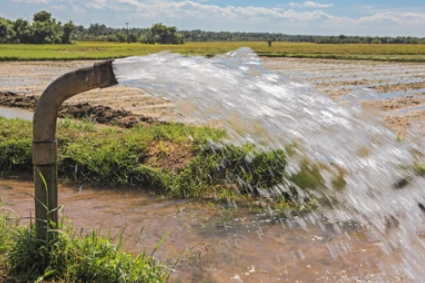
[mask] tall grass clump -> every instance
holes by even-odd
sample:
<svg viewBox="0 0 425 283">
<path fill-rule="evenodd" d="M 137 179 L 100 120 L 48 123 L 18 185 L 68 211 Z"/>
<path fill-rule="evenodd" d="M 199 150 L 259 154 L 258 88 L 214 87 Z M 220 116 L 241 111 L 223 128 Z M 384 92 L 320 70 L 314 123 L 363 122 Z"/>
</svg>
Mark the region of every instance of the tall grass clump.
<svg viewBox="0 0 425 283">
<path fill-rule="evenodd" d="M 14 217 L 12 217 L 12 212 L 6 209 L 2 206 L 2 202 L 0 197 L 0 275 L 5 272 L 7 265 L 7 255 L 12 247 L 13 245 L 13 237 L 16 227 L 16 222 Z"/>
<path fill-rule="evenodd" d="M 32 167 L 31 163 L 32 159 L 31 150 L 31 141 L 32 141 L 30 128 L 28 126 L 28 122 L 19 119 L 9 120 L 0 117 L 0 123 L 1 127 L 0 132 L 0 175 L 8 174 L 16 172 L 30 171 Z"/>
<path fill-rule="evenodd" d="M 134 256 L 122 250 L 118 245 L 112 244 L 110 240 L 94 232 L 85 236 L 76 236 L 71 229 L 58 229 L 56 238 L 47 243 L 36 238 L 35 226 L 30 227 L 19 231 L 14 238 L 15 243 L 8 256 L 8 266 L 7 275 L 22 280 L 36 282 L 57 280 L 67 282 L 82 282 L 129 283 L 133 282 L 142 283 L 159 283 L 167 281 L 168 275 L 164 271 L 164 267 L 150 255 L 144 253 Z"/>
<path fill-rule="evenodd" d="M 67 228 L 61 223 L 61 228 L 55 231 L 57 237 L 46 244 L 43 240 L 37 239 L 35 226 L 30 224 L 27 228 L 18 226 L 18 219 L 13 217 L 13 212 L 2 206 L 0 198 L 0 276 L 14 277 L 9 282 L 39 282 L 43 281 L 82 282 L 129 283 L 133 282 L 142 283 L 159 283 L 166 282 L 169 275 L 162 264 L 153 258 L 153 253 L 159 248 L 165 237 L 158 243 L 151 254 L 144 252 L 135 256 L 124 251 L 121 236 L 118 240 L 118 244 L 113 244 L 114 239 L 99 235 L 95 230 L 88 235 L 75 234 L 71 228 Z"/>
</svg>

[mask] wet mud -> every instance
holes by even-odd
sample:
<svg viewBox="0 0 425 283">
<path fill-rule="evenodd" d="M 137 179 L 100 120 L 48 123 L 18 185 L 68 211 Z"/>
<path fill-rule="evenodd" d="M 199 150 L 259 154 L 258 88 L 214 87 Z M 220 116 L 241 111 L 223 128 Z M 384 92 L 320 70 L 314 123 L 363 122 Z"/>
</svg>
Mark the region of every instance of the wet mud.
<svg viewBox="0 0 425 283">
<path fill-rule="evenodd" d="M 130 128 L 141 125 L 145 126 L 160 123 L 157 119 L 140 115 L 134 115 L 132 112 L 125 110 L 114 109 L 108 106 L 104 106 L 100 105 L 96 106 L 93 106 L 88 103 L 80 103 L 75 105 L 68 105 L 68 104 L 61 106 L 59 112 L 58 117 L 63 118 L 69 117 L 79 119 L 91 119 L 91 121 L 96 122 L 102 124 L 114 125 L 126 128 Z"/>
<path fill-rule="evenodd" d="M 62 105 L 59 110 L 58 117 L 63 118 L 89 119 L 90 121 L 99 123 L 101 124 L 114 125 L 126 128 L 130 128 L 141 125 L 144 126 L 161 123 L 156 118 L 148 117 L 141 115 L 136 115 L 129 111 L 122 109 L 114 109 L 108 106 L 99 105 L 97 106 L 93 106 L 88 103 L 79 103 L 75 105 L 67 104 Z M 34 110 L 38 100 L 38 97 L 32 95 L 30 96 L 21 95 L 7 91 L 5 92 L 0 92 L 0 106 L 7 107 L 21 108 Z"/>
<path fill-rule="evenodd" d="M 9 91 L 0 91 L 0 106 L 9 107 L 21 108 L 30 109 L 34 109 L 36 105 L 38 99 L 37 97 L 32 95 L 30 96 L 20 95 L 16 93 Z"/>
</svg>

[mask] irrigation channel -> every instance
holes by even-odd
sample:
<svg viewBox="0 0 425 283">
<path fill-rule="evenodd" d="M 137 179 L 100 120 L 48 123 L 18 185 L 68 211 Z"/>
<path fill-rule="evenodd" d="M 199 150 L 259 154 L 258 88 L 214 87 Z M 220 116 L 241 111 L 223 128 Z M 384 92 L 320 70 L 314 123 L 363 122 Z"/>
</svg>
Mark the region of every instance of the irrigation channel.
<svg viewBox="0 0 425 283">
<path fill-rule="evenodd" d="M 335 82 L 339 82 L 340 65 L 331 71 L 322 70 L 320 63 L 314 72 L 305 72 L 285 66 L 290 60 L 282 62 L 265 60 L 265 64 L 249 49 L 244 48 L 210 59 L 165 53 L 115 60 L 114 71 L 121 86 L 137 87 L 159 99 L 166 98 L 166 103 L 176 109 L 178 113 L 195 121 L 207 123 L 218 122 L 229 131 L 231 137 L 225 142 L 240 144 L 248 142 L 258 144 L 261 149 L 285 148 L 288 144 L 296 144 L 295 154 L 289 158 L 286 171 L 293 172 L 300 170 L 300 162 L 306 159 L 327 168 L 323 176 L 327 187 L 342 167 L 348 184 L 344 190 L 330 190 L 317 192 L 318 196 L 328 200 L 328 205 L 303 217 L 287 217 L 266 213 L 256 215 L 228 204 L 232 211 L 218 210 L 202 203 L 183 200 L 159 200 L 137 191 L 116 191 L 109 187 L 100 192 L 90 188 L 61 186 L 60 191 L 60 203 L 64 204 L 66 213 L 78 227 L 99 227 L 119 229 L 125 226 L 125 235 L 129 240 L 131 250 L 136 252 L 154 245 L 163 235 L 169 233 L 168 239 L 157 256 L 161 258 L 174 257 L 183 251 L 185 258 L 177 268 L 172 279 L 180 278 L 181 282 L 245 282 L 423 282 L 425 271 L 422 266 L 425 259 L 425 247 L 422 237 L 425 233 L 423 203 L 425 204 L 424 179 L 416 176 L 411 168 L 418 162 L 423 162 L 423 140 L 419 134 L 400 143 L 395 133 L 383 125 L 383 117 L 366 110 L 361 104 L 374 108 L 379 98 L 385 83 L 365 83 L 365 88 L 349 89 L 343 93 L 333 93 L 334 89 L 319 85 L 326 73 Z M 20 215 L 28 215 L 33 201 L 21 193 L 32 191 L 32 183 L 28 182 L 0 179 L 0 191 L 6 203 L 15 204 L 14 210 Z M 407 81 L 406 85 L 417 84 L 416 90 L 420 90 L 421 80 L 405 76 L 396 77 L 397 68 L 377 64 L 373 72 L 364 70 L 359 66 L 358 72 L 364 75 L 363 80 L 380 80 L 386 74 Z M 421 74 L 425 66 L 411 64 L 405 73 Z M 266 196 L 285 191 L 284 185 L 262 192 Z M 395 189 L 394 185 L 407 177 L 411 181 L 402 189 Z M 139 230 L 145 226 L 141 241 L 137 241 Z M 317 87 L 310 83 L 316 79 L 320 81 Z M 339 96 L 338 101 L 332 100 L 329 96 Z"/>
</svg>

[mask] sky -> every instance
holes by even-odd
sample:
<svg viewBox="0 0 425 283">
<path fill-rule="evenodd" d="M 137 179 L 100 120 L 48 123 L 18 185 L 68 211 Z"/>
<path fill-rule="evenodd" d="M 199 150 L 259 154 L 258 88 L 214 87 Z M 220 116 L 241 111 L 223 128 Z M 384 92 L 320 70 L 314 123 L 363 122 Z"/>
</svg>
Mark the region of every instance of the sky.
<svg viewBox="0 0 425 283">
<path fill-rule="evenodd" d="M 31 21 L 34 13 L 43 10 L 51 12 L 56 19 L 63 22 L 71 20 L 76 24 L 87 26 L 91 23 L 103 23 L 108 26 L 115 27 L 125 27 L 128 21 L 130 27 L 149 27 L 155 23 L 162 23 L 183 30 L 201 29 L 211 31 L 232 31 L 263 32 L 293 34 L 324 35 L 395 36 L 410 36 L 425 37 L 425 0 L 360 0 L 352 1 L 340 0 L 300 1 L 264 0 L 260 1 L 248 0 L 0 0 L 0 17 L 5 17 L 11 19 L 23 18 Z"/>
</svg>

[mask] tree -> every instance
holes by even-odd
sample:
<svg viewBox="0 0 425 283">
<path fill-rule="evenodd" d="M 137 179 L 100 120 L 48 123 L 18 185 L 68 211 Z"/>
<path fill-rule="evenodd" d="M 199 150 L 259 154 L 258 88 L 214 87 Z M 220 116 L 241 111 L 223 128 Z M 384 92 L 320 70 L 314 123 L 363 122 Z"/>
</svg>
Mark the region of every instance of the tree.
<svg viewBox="0 0 425 283">
<path fill-rule="evenodd" d="M 130 33 L 128 37 L 128 41 L 131 42 L 137 42 L 138 36 L 137 38 L 137 34 L 133 33 Z"/>
<path fill-rule="evenodd" d="M 13 22 L 7 19 L 3 18 L 0 17 L 0 43 L 7 43 L 14 42 L 16 33 L 15 32 L 13 29 Z"/>
<path fill-rule="evenodd" d="M 172 27 L 168 27 L 164 25 L 161 23 L 157 23 L 152 26 L 148 31 L 146 35 L 142 38 L 141 37 L 142 43 L 155 44 L 155 43 L 160 44 L 183 44 L 184 42 L 184 35 L 177 32 L 177 28 L 173 26 Z"/>
<path fill-rule="evenodd" d="M 45 11 L 41 11 L 41 12 L 36 13 L 33 18 L 34 36 L 34 42 L 37 43 L 52 43 L 53 40 L 55 36 L 55 25 L 53 21 L 52 22 L 51 14 Z"/>
<path fill-rule="evenodd" d="M 70 44 L 71 42 L 71 34 L 75 32 L 76 28 L 72 21 L 69 21 L 71 22 L 66 23 L 63 28 L 62 43 L 65 44 Z"/>
<path fill-rule="evenodd" d="M 33 20 L 35 22 L 43 22 L 50 21 L 51 19 L 51 13 L 49 13 L 46 11 L 41 11 L 35 14 L 34 13 Z"/>
<path fill-rule="evenodd" d="M 13 31 L 14 29 L 15 33 L 16 42 L 21 43 L 32 43 L 33 41 L 33 36 L 34 32 L 32 27 L 29 23 L 29 22 L 20 18 L 15 21 L 15 22 L 13 26 Z"/>
</svg>

